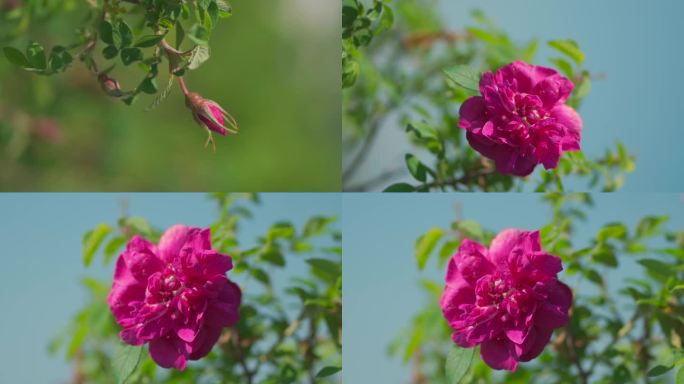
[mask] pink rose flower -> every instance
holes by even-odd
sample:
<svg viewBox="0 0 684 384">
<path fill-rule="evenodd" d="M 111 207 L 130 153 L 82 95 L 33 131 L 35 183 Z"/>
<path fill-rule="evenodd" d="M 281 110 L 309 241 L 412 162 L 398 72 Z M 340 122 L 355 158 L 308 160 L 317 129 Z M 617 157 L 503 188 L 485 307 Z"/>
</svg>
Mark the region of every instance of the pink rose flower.
<svg viewBox="0 0 684 384">
<path fill-rule="evenodd" d="M 557 273 L 562 270 L 561 260 L 556 256 L 550 255 L 541 249 L 538 231 L 531 232 L 512 229 L 507 229 L 498 234 L 493 240 L 489 249 L 478 243 L 467 239 L 463 241 L 457 252 L 450 260 L 446 277 L 446 286 L 440 301 L 442 312 L 453 330 L 452 339 L 459 347 L 468 348 L 480 345 L 482 360 L 493 368 L 514 371 L 520 361 L 530 361 L 539 355 L 549 341 L 554 329 L 565 325 L 569 320 L 568 312 L 572 303 L 572 293 L 569 287 L 557 279 Z"/>
<path fill-rule="evenodd" d="M 226 272 L 232 268 L 232 258 L 212 250 L 210 230 L 176 225 L 167 230 L 156 245 L 139 236 L 133 237 L 117 261 L 112 289 L 108 297 L 109 306 L 117 322 L 124 329 L 119 333 L 123 341 L 132 345 L 141 345 L 148 343 L 151 357 L 159 365 L 165 368 L 173 367 L 183 371 L 188 360 L 197 360 L 207 355 L 217 341 L 223 328 L 231 326 L 238 321 L 241 298 L 240 288 L 226 277 Z"/>
<path fill-rule="evenodd" d="M 216 102 L 212 100 L 206 99 L 197 93 L 189 93 L 186 98 L 186 103 L 193 113 L 193 117 L 197 123 L 210 130 L 226 137 L 228 133 L 238 134 L 238 125 L 234 118 Z"/>
<path fill-rule="evenodd" d="M 459 127 L 467 131 L 466 136 L 471 146 L 482 155 L 495 161 L 499 173 L 520 176 L 528 176 L 540 162 L 547 169 L 556 168 L 563 151 L 579 151 L 582 128 L 582 119 L 575 110 L 565 104 L 574 87 L 573 83 L 553 69 L 516 61 L 499 69 L 495 74 L 487 72 L 482 75 L 479 86 L 482 95 L 470 97 L 461 105 Z"/>
</svg>

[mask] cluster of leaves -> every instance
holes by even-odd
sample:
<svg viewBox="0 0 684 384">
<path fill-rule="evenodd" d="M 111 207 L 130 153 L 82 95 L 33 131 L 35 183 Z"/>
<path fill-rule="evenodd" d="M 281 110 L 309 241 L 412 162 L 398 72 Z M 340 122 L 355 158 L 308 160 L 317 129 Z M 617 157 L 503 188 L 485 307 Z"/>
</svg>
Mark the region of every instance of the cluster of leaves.
<svg viewBox="0 0 684 384">
<path fill-rule="evenodd" d="M 220 194 L 212 195 L 218 202 L 220 217 L 211 227 L 213 248 L 234 258 L 234 269 L 229 272 L 229 277 L 240 285 L 243 292 L 243 301 L 240 311 L 241 320 L 233 327 L 225 329 L 213 351 L 198 363 L 190 364 L 183 372 L 159 369 L 145 351 L 145 347 L 134 347 L 123 344 L 118 337 L 119 330 L 108 307 L 106 299 L 111 283 L 87 277 L 82 282 L 91 294 L 86 306 L 74 316 L 72 323 L 51 342 L 49 348 L 52 354 L 65 349 L 67 359 L 74 363 L 74 382 L 123 383 L 162 383 L 213 382 L 278 384 L 287 383 L 330 383 L 341 370 L 341 233 L 333 227 L 334 217 L 317 216 L 310 218 L 300 229 L 288 222 L 277 222 L 270 227 L 265 234 L 257 239 L 255 247 L 243 248 L 240 243 L 239 223 L 252 217 L 251 206 L 260 202 L 254 194 Z M 83 243 L 83 262 L 88 267 L 101 253 L 103 263 L 108 266 L 133 235 L 140 235 L 157 242 L 162 233 L 153 227 L 143 218 L 124 215 L 115 227 L 102 223 L 84 235 Z M 285 271 L 288 265 L 306 262 L 309 273 L 297 277 Z"/>
<path fill-rule="evenodd" d="M 391 181 L 411 180 L 393 184 L 384 189 L 389 192 L 403 192 L 441 190 L 474 191 L 499 191 L 522 190 L 532 182 L 537 191 L 563 190 L 563 179 L 570 178 L 577 181 L 586 180 L 587 188 L 614 191 L 624 184 L 624 175 L 634 169 L 634 159 L 621 144 L 598 159 L 586 159 L 581 152 L 565 153 L 556 169 L 541 172 L 539 176 L 523 178 L 498 174 L 492 161 L 482 157 L 469 146 L 462 130 L 458 128 L 458 107 L 466 99 L 479 91 L 478 82 L 482 72 L 496 69 L 515 60 L 533 62 L 538 46 L 537 39 L 521 45 L 514 42 L 480 12 L 473 12 L 474 25 L 459 32 L 449 32 L 437 11 L 435 0 L 395 0 L 392 28 L 382 28 L 383 34 L 368 34 L 364 28 L 358 37 L 355 27 L 367 24 L 363 22 L 352 23 L 357 15 L 352 8 L 345 8 L 343 54 L 355 58 L 352 64 L 342 62 L 346 72 L 352 73 L 344 83 L 348 87 L 343 94 L 343 118 L 345 155 L 348 159 L 343 173 L 345 190 L 370 190 Z M 405 128 L 407 138 L 416 151 L 405 155 L 404 163 L 389 169 L 378 169 L 370 179 L 360 181 L 355 175 L 372 149 L 381 129 L 398 124 Z M 589 92 L 593 75 L 583 68 L 584 54 L 573 40 L 552 40 L 547 44 L 558 53 L 549 61 L 576 84 L 569 102 L 576 109 Z M 382 8 L 389 15 L 389 6 L 385 3 Z M 586 131 L 585 140 L 591 133 L 590 126 Z"/>
<path fill-rule="evenodd" d="M 549 193 L 542 198 L 553 207 L 550 223 L 541 229 L 542 246 L 545 250 L 562 258 L 565 270 L 565 279 L 573 289 L 575 298 L 571 312 L 571 321 L 567 326 L 556 331 L 544 353 L 534 361 L 520 365 L 515 372 L 495 372 L 481 361 L 476 348 L 464 349 L 456 347 L 450 339 L 450 330 L 437 303 L 443 290 L 443 282 L 425 278 L 420 282 L 428 297 L 427 304 L 390 346 L 390 355 L 401 355 L 405 363 L 411 362 L 414 368 L 413 383 L 531 383 L 544 382 L 567 383 L 628 383 L 635 382 L 658 383 L 668 382 L 667 372 L 677 369 L 677 384 L 684 383 L 684 284 L 684 232 L 666 229 L 667 216 L 645 216 L 632 227 L 618 222 L 606 223 L 583 247 L 573 244 L 575 228 L 585 221 L 593 203 L 590 195 Z M 484 230 L 477 221 L 460 219 L 453 222 L 451 229 L 432 228 L 416 240 L 416 259 L 418 268 L 422 270 L 431 262 L 442 272 L 462 240 L 468 238 L 488 244 L 494 236 L 493 232 Z M 645 271 L 638 277 L 626 277 L 616 286 L 609 286 L 607 276 L 625 263 Z"/>
<path fill-rule="evenodd" d="M 394 20 L 393 10 L 386 4 L 392 0 L 374 0 L 371 6 L 367 8 L 361 0 L 344 0 L 342 11 L 342 36 L 343 40 L 342 45 L 342 84 L 343 88 L 351 87 L 356 81 L 359 75 L 360 68 L 356 58 L 360 55 L 359 48 L 368 46 L 376 34 L 380 34 L 384 30 L 391 28 Z"/>
<path fill-rule="evenodd" d="M 88 7 L 85 27 L 77 29 L 72 44 L 52 46 L 48 55 L 46 48 L 36 41 L 29 42 L 25 52 L 11 46 L 3 47 L 4 56 L 12 63 L 29 71 L 44 75 L 51 75 L 63 72 L 71 66 L 75 58 L 85 63 L 92 73 L 96 75 L 104 91 L 110 96 L 120 98 L 127 104 L 132 104 L 140 93 L 159 94 L 150 107 L 155 107 L 167 96 L 172 85 L 174 76 L 182 77 L 186 70 L 196 69 L 209 58 L 209 36 L 220 19 L 231 16 L 231 7 L 223 0 L 105 0 L 99 1 L 93 0 L 77 4 L 83 7 Z M 123 90 L 118 82 L 109 75 L 118 66 L 129 67 L 135 64 L 143 73 L 142 80 L 130 90 Z M 15 8 L 13 17 L 28 21 L 37 10 L 32 1 Z M 169 80 L 167 86 L 160 91 L 156 82 L 160 66 L 166 57 L 168 64 Z M 180 50 L 187 36 L 192 44 L 185 50 Z M 173 46 L 165 40 L 173 33 L 175 40 Z M 56 14 L 60 9 L 53 6 Z"/>
</svg>

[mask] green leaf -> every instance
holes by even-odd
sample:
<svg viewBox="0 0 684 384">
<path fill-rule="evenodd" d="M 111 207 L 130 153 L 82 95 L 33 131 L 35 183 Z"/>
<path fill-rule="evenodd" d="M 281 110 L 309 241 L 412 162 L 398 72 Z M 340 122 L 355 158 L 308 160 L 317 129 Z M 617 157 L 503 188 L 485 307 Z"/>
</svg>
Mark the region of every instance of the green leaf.
<svg viewBox="0 0 684 384">
<path fill-rule="evenodd" d="M 5 57 L 13 64 L 21 67 L 26 68 L 31 66 L 27 59 L 21 51 L 12 47 L 4 47 L 3 50 Z"/>
<path fill-rule="evenodd" d="M 314 216 L 307 220 L 306 224 L 304 225 L 303 234 L 304 237 L 307 237 L 319 235 L 325 233 L 329 224 L 335 221 L 335 217 L 318 216 Z"/>
<path fill-rule="evenodd" d="M 441 228 L 433 227 L 427 231 L 424 235 L 420 236 L 416 241 L 415 250 L 416 248 L 416 259 L 418 266 L 420 270 L 424 269 L 428 259 L 434 248 L 444 234 L 444 232 Z"/>
<path fill-rule="evenodd" d="M 613 224 L 609 224 L 600 229 L 597 235 L 597 239 L 600 244 L 611 238 L 620 239 L 624 239 L 627 234 L 627 229 L 625 225 L 620 223 Z"/>
<path fill-rule="evenodd" d="M 100 33 L 100 39 L 105 43 L 110 45 L 114 45 L 115 44 L 113 36 L 113 29 L 112 24 L 107 21 L 102 21 L 100 25 L 99 31 Z"/>
<path fill-rule="evenodd" d="M 258 281 L 267 286 L 271 286 L 271 281 L 269 276 L 264 270 L 256 268 L 257 269 L 252 269 L 250 270 L 250 274 Z"/>
<path fill-rule="evenodd" d="M 286 265 L 285 259 L 281 251 L 274 247 L 269 247 L 260 254 L 260 258 L 265 261 L 271 264 L 282 267 Z"/>
<path fill-rule="evenodd" d="M 133 346 L 121 343 L 115 352 L 112 359 L 112 365 L 115 378 L 117 384 L 124 384 L 136 370 L 141 358 L 143 348 L 139 346 Z"/>
<path fill-rule="evenodd" d="M 232 9 L 231 7 L 226 1 L 222 0 L 217 0 L 216 2 L 218 6 L 219 10 L 219 16 L 222 18 L 227 18 L 231 16 L 232 16 Z"/>
<path fill-rule="evenodd" d="M 92 262 L 94 255 L 106 236 L 110 233 L 111 229 L 108 225 L 104 224 L 99 224 L 95 229 L 87 233 L 83 240 L 83 261 L 85 266 L 88 267 Z"/>
<path fill-rule="evenodd" d="M 149 94 L 155 94 L 157 91 L 156 79 L 152 77 L 148 77 L 140 84 L 139 89 L 143 92 Z"/>
<path fill-rule="evenodd" d="M 589 280 L 599 286 L 603 285 L 603 279 L 602 277 L 596 270 L 592 269 L 583 269 L 582 272 Z"/>
<path fill-rule="evenodd" d="M 657 365 L 649 370 L 647 373 L 648 378 L 649 377 L 653 377 L 662 375 L 670 371 L 673 367 L 673 365 L 666 366 L 664 365 Z"/>
<path fill-rule="evenodd" d="M 645 267 L 648 271 L 660 276 L 667 277 L 675 274 L 676 272 L 671 266 L 659 260 L 653 259 L 642 259 L 637 261 L 640 264 Z"/>
<path fill-rule="evenodd" d="M 138 48 L 125 48 L 121 50 L 121 60 L 125 65 L 129 65 L 135 61 L 139 61 L 143 59 L 143 55 L 142 51 Z"/>
<path fill-rule="evenodd" d="M 473 239 L 480 240 L 484 238 L 484 233 L 480 224 L 480 223 L 474 220 L 461 220 L 454 223 L 454 227 L 455 229 L 463 232 L 466 237 Z"/>
<path fill-rule="evenodd" d="M 415 122 L 407 125 L 406 132 L 413 132 L 418 138 L 423 139 L 437 139 L 437 130 L 432 126 L 426 123 L 420 122 Z"/>
<path fill-rule="evenodd" d="M 422 164 L 418 158 L 411 154 L 405 154 L 405 160 L 408 168 L 413 177 L 422 182 L 425 182 L 427 177 L 428 169 L 424 164 Z"/>
<path fill-rule="evenodd" d="M 316 271 L 327 277 L 327 280 L 332 281 L 336 279 L 341 276 L 341 265 L 338 263 L 327 259 L 317 258 L 312 258 L 305 261 Z"/>
<path fill-rule="evenodd" d="M 415 191 L 415 187 L 407 183 L 398 183 L 391 185 L 382 191 L 385 192 L 413 192 Z"/>
<path fill-rule="evenodd" d="M 663 224 L 669 220 L 669 216 L 646 216 L 640 220 L 637 226 L 636 231 L 636 237 L 646 237 L 653 236 L 659 233 Z"/>
<path fill-rule="evenodd" d="M 445 75 L 452 81 L 456 84 L 465 89 L 479 93 L 479 84 L 480 78 L 482 74 L 477 70 L 465 65 L 457 65 L 444 71 Z"/>
<path fill-rule="evenodd" d="M 168 96 L 174 84 L 174 76 L 170 74 L 169 79 L 169 80 L 166 86 L 153 101 L 149 106 L 145 108 L 145 111 L 150 111 L 158 107 Z"/>
<path fill-rule="evenodd" d="M 212 25 L 214 26 L 217 24 L 219 16 L 219 9 L 218 5 L 214 2 L 211 2 L 207 8 L 207 12 L 210 18 Z"/>
<path fill-rule="evenodd" d="M 583 63 L 585 56 L 575 41 L 570 39 L 563 40 L 553 40 L 548 42 L 548 45 L 569 57 L 579 65 Z"/>
<path fill-rule="evenodd" d="M 188 32 L 188 37 L 194 42 L 199 45 L 207 45 L 208 43 L 210 33 L 208 29 L 204 26 L 200 24 L 194 24 Z"/>
<path fill-rule="evenodd" d="M 210 47 L 202 45 L 197 45 L 192 51 L 190 59 L 187 68 L 193 70 L 198 68 L 205 62 L 210 58 Z"/>
<path fill-rule="evenodd" d="M 31 42 L 28 47 L 26 51 L 27 59 L 31 67 L 36 69 L 45 70 L 47 67 L 47 62 L 45 53 L 43 48 L 40 44 L 36 42 Z"/>
<path fill-rule="evenodd" d="M 684 384 L 684 366 L 682 366 L 679 370 L 676 376 L 676 381 L 675 379 L 676 384 Z"/>
<path fill-rule="evenodd" d="M 185 31 L 180 21 L 176 21 L 176 48 L 179 49 L 185 37 Z"/>
<path fill-rule="evenodd" d="M 610 267 L 618 267 L 618 261 L 612 249 L 607 247 L 603 247 L 594 251 L 592 255 L 592 260 Z"/>
<path fill-rule="evenodd" d="M 112 45 L 109 45 L 103 49 L 102 53 L 105 58 L 109 60 L 117 56 L 119 52 L 119 51 L 116 47 Z"/>
<path fill-rule="evenodd" d="M 341 367 L 331 366 L 327 366 L 318 371 L 317 375 L 316 373 L 316 378 L 323 378 L 331 376 L 341 371 L 342 369 Z"/>
<path fill-rule="evenodd" d="M 104 249 L 104 265 L 108 264 L 109 262 L 116 254 L 127 241 L 126 237 L 121 236 L 117 236 L 109 240 Z"/>
<path fill-rule="evenodd" d="M 454 346 L 450 351 L 447 356 L 445 367 L 446 376 L 449 383 L 452 384 L 459 384 L 468 373 L 474 356 L 475 348 L 462 348 Z"/>
<path fill-rule="evenodd" d="M 133 41 L 133 33 L 129 25 L 125 21 L 121 20 L 119 23 L 118 28 L 121 40 L 120 47 L 123 48 L 130 46 Z"/>
<path fill-rule="evenodd" d="M 134 46 L 137 47 L 143 48 L 152 47 L 158 44 L 164 37 L 164 35 L 147 35 L 140 38 L 135 42 Z"/>
<path fill-rule="evenodd" d="M 439 262 L 441 266 L 453 255 L 454 255 L 458 248 L 460 243 L 456 241 L 446 241 L 442 246 L 439 252 Z"/>
</svg>

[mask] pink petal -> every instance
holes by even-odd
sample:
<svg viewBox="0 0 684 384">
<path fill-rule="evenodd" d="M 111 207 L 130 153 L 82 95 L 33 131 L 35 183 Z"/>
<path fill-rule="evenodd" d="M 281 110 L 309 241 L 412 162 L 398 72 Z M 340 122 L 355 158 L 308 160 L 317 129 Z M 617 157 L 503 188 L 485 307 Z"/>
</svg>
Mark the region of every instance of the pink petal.
<svg viewBox="0 0 684 384">
<path fill-rule="evenodd" d="M 509 256 L 515 248 L 526 244 L 526 239 L 532 232 L 515 229 L 505 229 L 497 234 L 491 243 L 489 250 L 489 258 L 494 265 L 501 266 L 507 266 Z M 536 236 L 538 237 L 538 232 Z"/>
<path fill-rule="evenodd" d="M 469 129 L 482 126 L 486 120 L 485 113 L 485 106 L 484 99 L 480 96 L 473 96 L 468 99 L 461 105 L 459 113 L 460 114 L 459 125 L 460 128 Z"/>
<path fill-rule="evenodd" d="M 503 339 L 484 341 L 481 345 L 481 356 L 484 362 L 488 364 L 491 368 L 499 370 L 506 369 L 504 370 L 515 371 L 518 363 L 514 345 L 507 339 L 503 338 Z"/>
<path fill-rule="evenodd" d="M 190 347 L 188 352 L 190 353 L 189 358 L 192 360 L 196 360 L 201 358 L 205 356 L 209 353 L 220 337 L 222 328 L 218 327 L 203 327 Z"/>
<path fill-rule="evenodd" d="M 565 151 L 571 151 L 580 150 L 580 143 L 583 126 L 582 120 L 579 114 L 572 108 L 566 105 L 558 105 L 550 111 L 550 115 L 561 125 L 566 129 L 564 137 L 562 141 L 562 149 Z"/>
<path fill-rule="evenodd" d="M 172 335 L 165 337 L 152 340 L 149 345 L 149 353 L 153 360 L 160 366 L 166 368 L 170 368 L 174 367 L 180 371 L 185 369 L 187 362 L 186 358 L 182 352 L 182 341 L 174 335 Z"/>
<path fill-rule="evenodd" d="M 187 245 L 197 249 L 211 249 L 211 237 L 209 229 L 203 229 L 181 225 L 174 225 L 167 230 L 161 237 L 158 248 L 162 259 L 168 262 L 172 261 L 175 257 L 179 255 L 182 248 Z"/>
<path fill-rule="evenodd" d="M 553 333 L 553 329 L 537 328 L 536 326 L 530 333 L 530 335 L 523 346 L 521 351 L 519 353 L 519 361 L 527 362 L 533 359 L 540 355 L 549 341 Z"/>
<path fill-rule="evenodd" d="M 219 284 L 219 288 L 217 296 L 209 305 L 206 312 L 206 325 L 213 327 L 224 327 L 231 326 L 239 321 L 239 308 L 241 301 L 241 291 L 238 285 L 224 278 Z"/>
</svg>

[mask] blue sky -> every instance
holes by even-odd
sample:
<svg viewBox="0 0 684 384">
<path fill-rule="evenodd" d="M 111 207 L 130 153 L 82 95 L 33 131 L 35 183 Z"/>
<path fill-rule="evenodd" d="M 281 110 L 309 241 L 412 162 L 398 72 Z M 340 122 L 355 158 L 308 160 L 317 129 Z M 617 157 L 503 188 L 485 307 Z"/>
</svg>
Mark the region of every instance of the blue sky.
<svg viewBox="0 0 684 384">
<path fill-rule="evenodd" d="M 85 232 L 100 223 L 115 224 L 120 214 L 120 201 L 123 196 L 128 198 L 130 215 L 147 217 L 152 225 L 163 229 L 177 223 L 208 227 L 217 217 L 215 203 L 203 194 L 0 194 L 0 240 L 3 262 L 0 268 L 0 307 L 3 313 L 0 358 L 5 369 L 0 370 L 0 383 L 64 383 L 70 376 L 70 367 L 62 355 L 53 358 L 47 354 L 47 343 L 83 305 L 88 296 L 78 281 L 85 276 L 94 276 L 103 279 L 111 279 L 112 267 L 102 267 L 101 259 L 96 259 L 91 268 L 85 269 L 82 263 L 82 237 Z M 241 244 L 248 247 L 255 244 L 257 236 L 263 234 L 272 223 L 281 220 L 289 220 L 299 227 L 313 214 L 341 216 L 341 204 L 338 194 L 262 194 L 262 205 L 254 209 L 254 219 L 243 222 L 239 237 Z M 295 264 L 294 268 L 305 268 L 301 265 Z"/>
<path fill-rule="evenodd" d="M 428 265 L 424 273 L 419 273 L 415 263 L 414 244 L 417 237 L 433 226 L 448 228 L 455 217 L 455 203 L 463 206 L 463 218 L 477 220 L 486 228 L 497 231 L 511 227 L 531 230 L 539 228 L 548 222 L 551 212 L 547 205 L 540 203 L 541 196 L 531 194 L 345 194 L 343 205 L 344 259 L 343 267 L 344 285 L 343 295 L 344 315 L 343 319 L 344 339 L 343 359 L 346 383 L 408 383 L 410 369 L 401 365 L 400 359 L 390 359 L 386 353 L 388 344 L 404 327 L 408 326 L 411 318 L 424 304 L 426 296 L 418 284 L 422 276 L 441 282 L 445 272 Z M 588 221 L 579 226 L 573 244 L 578 247 L 588 245 L 587 240 L 604 224 L 615 221 L 625 222 L 632 230 L 639 218 L 646 214 L 671 215 L 669 228 L 684 229 L 684 207 L 682 196 L 678 194 L 623 194 L 594 194 L 595 204 Z M 608 276 L 608 285 L 615 288 L 624 277 L 644 275 L 642 268 L 635 263 L 635 257 L 622 257 L 619 269 Z M 561 275 L 573 287 L 572 281 Z"/>
<path fill-rule="evenodd" d="M 684 154 L 679 148 L 684 141 L 684 130 L 679 112 L 684 108 L 684 77 L 680 76 L 684 55 L 679 47 L 684 35 L 680 18 L 684 11 L 684 2 L 675 0 L 658 1 L 657 5 L 635 0 L 582 0 L 564 1 L 528 0 L 521 2 L 498 0 L 443 0 L 439 2 L 442 17 L 453 30 L 460 30 L 473 23 L 469 13 L 476 8 L 480 9 L 516 41 L 524 42 L 536 37 L 540 39 L 540 50 L 537 56 L 537 64 L 548 64 L 547 59 L 552 52 L 544 43 L 550 39 L 574 38 L 586 54 L 585 66 L 593 72 L 606 75 L 606 79 L 594 81 L 591 92 L 580 109 L 585 125 L 582 141 L 583 152 L 591 157 L 599 156 L 618 139 L 638 157 L 636 171 L 628 176 L 624 191 L 677 192 L 684 190 L 684 178 L 680 177 Z M 366 180 L 377 174 L 379 170 L 392 169 L 395 164 L 403 163 L 403 155 L 412 148 L 407 143 L 404 132 L 393 124 L 382 131 L 373 150 L 356 180 Z M 586 182 L 576 186 L 570 182 L 570 188 L 584 191 Z"/>
</svg>

